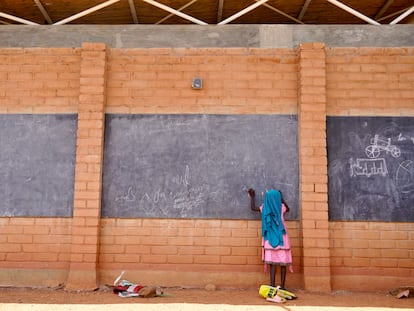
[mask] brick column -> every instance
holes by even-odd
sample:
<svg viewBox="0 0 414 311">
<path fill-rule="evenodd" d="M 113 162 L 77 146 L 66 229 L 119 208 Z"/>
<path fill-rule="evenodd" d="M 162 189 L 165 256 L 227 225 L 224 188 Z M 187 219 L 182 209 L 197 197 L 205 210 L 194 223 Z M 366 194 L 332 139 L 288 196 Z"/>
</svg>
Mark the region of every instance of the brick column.
<svg viewBox="0 0 414 311">
<path fill-rule="evenodd" d="M 331 291 L 329 236 L 328 209 L 327 180 L 326 122 L 326 72 L 325 47 L 323 43 L 307 43 L 299 45 L 298 52 L 299 59 L 298 100 L 299 130 L 300 187 L 301 222 L 303 251 L 304 286 L 306 290 L 321 291 Z"/>
<path fill-rule="evenodd" d="M 70 268 L 66 285 L 66 289 L 73 289 L 92 290 L 97 288 L 97 266 L 99 250 L 99 234 L 101 207 L 101 191 L 103 148 L 104 118 L 106 79 L 106 45 L 99 43 L 84 43 L 82 46 L 81 57 L 79 102 L 75 181 L 74 205 L 72 229 L 72 242 L 70 262 Z"/>
</svg>

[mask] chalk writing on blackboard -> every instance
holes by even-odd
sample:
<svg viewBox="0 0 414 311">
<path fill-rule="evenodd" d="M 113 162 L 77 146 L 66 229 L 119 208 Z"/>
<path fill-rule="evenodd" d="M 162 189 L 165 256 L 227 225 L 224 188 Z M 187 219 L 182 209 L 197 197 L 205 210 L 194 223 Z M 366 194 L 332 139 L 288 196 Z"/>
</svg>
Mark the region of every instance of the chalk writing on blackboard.
<svg viewBox="0 0 414 311">
<path fill-rule="evenodd" d="M 125 195 L 117 196 L 115 199 L 116 202 L 134 202 L 136 199 L 136 197 L 134 193 L 133 194 L 133 190 L 132 186 L 130 187 L 129 187 L 126 194 Z"/>
<path fill-rule="evenodd" d="M 189 165 L 185 165 L 185 171 L 181 174 L 177 174 L 173 176 L 167 176 L 173 186 L 166 191 L 161 189 L 157 189 L 151 193 L 145 192 L 142 196 L 138 203 L 137 208 L 139 210 L 144 210 L 154 212 L 154 211 L 159 212 L 164 216 L 168 216 L 168 207 L 172 207 L 174 211 L 183 217 L 187 217 L 189 212 L 195 210 L 202 209 L 206 196 L 204 193 L 208 189 L 208 185 L 205 184 L 196 186 L 194 185 L 190 185 L 190 169 Z"/>
<path fill-rule="evenodd" d="M 376 133 L 373 138 L 370 139 L 370 145 L 366 146 L 365 153 L 368 158 L 357 158 L 355 161 L 352 157 L 349 162 L 350 164 L 350 177 L 363 176 L 370 177 L 374 175 L 378 175 L 385 176 L 388 174 L 387 166 L 385 158 L 378 158 L 383 150 L 387 154 L 391 154 L 393 158 L 397 158 L 401 156 L 401 150 L 396 146 L 391 144 L 391 138 L 382 138 Z"/>
<path fill-rule="evenodd" d="M 398 136 L 397 140 L 400 141 L 404 141 L 411 140 L 411 141 L 414 145 L 414 137 L 407 136 L 402 134 L 401 132 Z"/>
<path fill-rule="evenodd" d="M 255 219 L 261 217 L 248 208 L 249 197 L 246 190 L 251 187 L 256 189 L 258 204 L 262 199 L 261 194 L 265 189 L 276 188 L 281 190 L 290 208 L 288 219 L 298 219 L 298 175 L 297 116 L 292 115 L 119 115 L 107 114 L 105 122 L 105 137 L 103 175 L 102 217 L 194 218 L 237 219 Z"/>
<path fill-rule="evenodd" d="M 38 217 L 71 217 L 73 212 L 74 177 L 75 173 L 76 143 L 77 115 L 71 114 L 60 114 L 56 115 L 50 114 L 2 114 L 0 120 L 0 216 L 15 217 L 25 216 Z"/>
<path fill-rule="evenodd" d="M 406 160 L 399 164 L 398 169 L 397 168 L 395 179 L 397 187 L 399 188 L 402 193 L 407 194 L 413 191 L 414 185 L 413 186 L 414 172 L 414 168 L 413 161 L 411 160 Z"/>
<path fill-rule="evenodd" d="M 327 117 L 328 154 L 329 210 L 329 217 L 333 220 L 363 220 L 386 221 L 414 221 L 414 212 L 412 204 L 414 197 L 414 118 L 410 117 Z"/>
<path fill-rule="evenodd" d="M 189 167 L 190 166 L 186 165 L 185 172 L 183 175 L 177 175 L 173 178 L 173 182 L 177 184 L 178 185 L 189 186 Z"/>
<path fill-rule="evenodd" d="M 378 137 L 380 136 L 376 134 L 371 140 L 371 144 L 365 148 L 365 152 L 368 157 L 371 158 L 378 158 L 382 151 L 384 151 L 388 154 L 389 153 L 395 158 L 399 158 L 401 154 L 401 150 L 396 146 L 391 144 L 391 138 L 383 139 Z"/>
<path fill-rule="evenodd" d="M 359 176 L 363 176 L 370 177 L 374 175 L 378 175 L 387 176 L 388 172 L 385 160 L 384 158 L 373 159 L 369 159 L 359 158 L 355 159 L 351 158 L 350 161 L 350 176 L 352 177 Z"/>
</svg>

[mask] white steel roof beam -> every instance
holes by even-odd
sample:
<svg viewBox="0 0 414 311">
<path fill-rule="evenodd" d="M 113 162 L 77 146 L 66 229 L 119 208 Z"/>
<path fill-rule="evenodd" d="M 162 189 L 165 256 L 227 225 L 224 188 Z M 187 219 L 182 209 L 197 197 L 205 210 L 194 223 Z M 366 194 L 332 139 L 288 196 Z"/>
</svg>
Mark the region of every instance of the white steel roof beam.
<svg viewBox="0 0 414 311">
<path fill-rule="evenodd" d="M 39 25 L 39 24 L 34 22 L 17 17 L 6 13 L 0 12 L 0 17 L 1 17 L 18 22 L 22 24 L 29 25 Z"/>
<path fill-rule="evenodd" d="M 53 22 L 50 17 L 49 15 L 40 1 L 41 0 L 34 0 L 35 3 L 38 8 L 47 22 L 49 23 L 47 24 L 52 24 Z"/>
<path fill-rule="evenodd" d="M 302 20 L 308 8 L 310 3 L 313 0 L 306 0 L 298 16 L 298 20 Z"/>
<path fill-rule="evenodd" d="M 378 22 L 391 18 L 399 14 L 406 12 L 409 8 L 405 8 L 405 9 L 400 10 L 396 12 L 390 14 L 386 16 L 384 16 L 380 18 L 378 18 Z"/>
<path fill-rule="evenodd" d="M 325 0 L 327 1 L 334 5 L 351 14 L 361 19 L 370 24 L 375 25 L 381 25 L 381 24 L 370 18 L 357 11 L 346 5 L 336 0 Z"/>
<path fill-rule="evenodd" d="M 400 21 L 402 20 L 409 15 L 414 12 L 414 6 L 413 6 L 404 13 L 389 23 L 392 25 L 396 24 Z"/>
<path fill-rule="evenodd" d="M 115 3 L 121 1 L 119 0 L 109 0 L 107 1 L 83 11 L 77 14 L 71 16 L 67 18 L 57 22 L 52 25 L 60 25 L 68 23 L 72 21 L 80 18 L 87 15 L 99 10 L 100 10 Z"/>
<path fill-rule="evenodd" d="M 136 11 L 135 4 L 134 5 L 134 0 L 128 0 L 130 10 L 131 14 L 132 17 L 135 24 L 138 24 L 139 23 Z"/>
<path fill-rule="evenodd" d="M 208 25 L 208 24 L 202 21 L 184 13 L 180 12 L 179 11 L 165 5 L 152 0 L 142 0 L 145 2 L 152 5 L 171 13 L 197 24 L 202 25 Z"/>
<path fill-rule="evenodd" d="M 181 11 L 190 6 L 194 3 L 198 1 L 199 0 L 193 0 L 179 8 L 177 11 L 181 12 Z M 160 24 L 171 17 L 175 15 L 175 14 L 170 13 L 172 14 L 170 14 L 159 21 L 154 24 Z"/>
<path fill-rule="evenodd" d="M 222 25 L 227 24 L 245 14 L 253 10 L 259 6 L 265 3 L 270 0 L 260 0 L 255 3 L 249 6 L 235 14 L 224 20 L 218 23 L 218 25 Z"/>
<path fill-rule="evenodd" d="M 390 6 L 394 1 L 395 0 L 387 0 L 387 2 L 381 7 L 379 11 L 375 16 L 375 20 L 377 20 L 382 17 L 385 12 L 387 11 Z"/>
<path fill-rule="evenodd" d="M 219 0 L 217 12 L 217 23 L 218 23 L 222 21 L 222 17 L 224 4 L 224 0 Z"/>
<path fill-rule="evenodd" d="M 287 18 L 292 20 L 300 24 L 304 24 L 303 22 L 298 19 L 297 19 L 282 11 L 266 3 L 265 3 L 262 5 L 274 11 L 283 16 L 287 17 Z M 258 1 L 260 0 L 256 0 L 254 1 Z"/>
</svg>

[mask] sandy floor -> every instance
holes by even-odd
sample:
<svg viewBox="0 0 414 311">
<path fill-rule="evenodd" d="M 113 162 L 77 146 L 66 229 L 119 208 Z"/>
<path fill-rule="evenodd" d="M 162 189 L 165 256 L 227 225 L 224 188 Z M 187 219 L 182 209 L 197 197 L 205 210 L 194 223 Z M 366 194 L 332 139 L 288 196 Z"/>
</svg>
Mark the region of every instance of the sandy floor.
<svg viewBox="0 0 414 311">
<path fill-rule="evenodd" d="M 213 291 L 209 291 L 202 289 L 188 289 L 170 288 L 164 289 L 165 296 L 152 298 L 122 298 L 112 293 L 111 289 L 103 289 L 92 292 L 71 292 L 59 289 L 0 288 L 0 311 L 9 310 L 18 311 L 23 310 L 50 311 L 120 310 L 124 311 L 135 310 L 153 310 L 164 311 L 168 310 L 197 311 L 211 310 L 218 311 L 248 310 L 257 311 L 274 309 L 285 310 L 347 310 L 351 307 L 355 310 L 394 310 L 398 309 L 405 310 L 409 309 L 414 310 L 414 297 L 398 299 L 388 293 L 366 293 L 336 292 L 329 294 L 304 292 L 300 290 L 294 291 L 298 299 L 289 301 L 283 304 L 279 304 L 268 302 L 259 296 L 257 291 L 252 289 L 248 290 L 220 289 Z"/>
</svg>

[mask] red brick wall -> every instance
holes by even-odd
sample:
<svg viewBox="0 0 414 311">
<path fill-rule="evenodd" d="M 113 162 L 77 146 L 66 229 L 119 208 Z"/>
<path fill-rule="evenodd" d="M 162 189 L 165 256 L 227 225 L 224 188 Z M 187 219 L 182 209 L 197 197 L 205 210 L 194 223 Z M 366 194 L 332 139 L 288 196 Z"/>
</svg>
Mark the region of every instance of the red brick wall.
<svg viewBox="0 0 414 311">
<path fill-rule="evenodd" d="M 359 115 L 382 116 L 414 116 L 414 48 L 327 48 L 327 115 L 334 115 L 355 116 Z M 414 244 L 413 239 L 414 223 L 354 222 L 330 222 L 331 271 L 333 288 L 352 290 L 357 283 L 360 287 L 367 290 L 375 288 L 384 290 L 410 283 L 407 279 L 414 278 Z"/>
<path fill-rule="evenodd" d="M 114 113 L 217 113 L 247 114 L 263 113 L 296 114 L 297 74 L 297 59 L 295 49 L 246 49 L 242 48 L 226 49 L 158 49 L 112 49 L 108 55 L 108 85 L 107 112 Z M 145 282 L 153 282 L 177 286 L 177 280 L 192 286 L 203 286 L 210 282 L 224 286 L 232 286 L 236 283 L 245 286 L 267 281 L 268 277 L 263 271 L 260 254 L 260 221 L 218 220 L 173 220 L 122 219 L 110 220 L 104 219 L 102 223 L 101 248 L 99 262 L 102 277 L 108 282 L 123 268 L 130 270 L 129 274 Z M 300 275 L 301 250 L 297 222 L 291 221 L 289 225 L 294 251 L 296 275 L 290 278 L 294 285 L 301 286 Z M 203 78 L 203 89 L 194 91 L 191 87 L 193 77 Z M 246 196 L 246 210 L 250 204 Z"/>
<path fill-rule="evenodd" d="M 297 60 L 295 51 L 288 49 L 245 49 L 241 48 L 223 49 L 165 49 L 112 49 L 109 54 L 107 113 L 225 113 L 229 114 L 258 113 L 296 113 L 297 87 Z M 191 82 L 193 77 L 199 77 L 203 79 L 203 90 L 192 90 Z"/>
<path fill-rule="evenodd" d="M 73 113 L 77 112 L 79 95 L 80 59 L 80 49 L 60 48 L 34 48 L 30 49 L 14 48 L 0 50 L 0 113 Z"/>
<path fill-rule="evenodd" d="M 126 270 L 129 279 L 151 284 L 201 286 L 211 283 L 222 286 L 254 287 L 269 280 L 260 259 L 260 222 L 253 220 L 147 219 L 100 219 L 100 186 L 102 158 L 103 113 L 228 113 L 245 114 L 266 113 L 299 115 L 300 189 L 301 220 L 287 222 L 292 242 L 295 274 L 288 274 L 287 285 L 292 288 L 302 287 L 321 290 L 342 289 L 375 289 L 406 283 L 414 276 L 413 223 L 329 222 L 327 216 L 327 184 L 325 126 L 326 115 L 414 115 L 413 73 L 414 59 L 413 48 L 329 48 L 321 44 L 305 44 L 296 49 L 217 49 L 111 49 L 101 44 L 90 43 L 74 49 L 0 49 L 0 113 L 78 113 L 79 120 L 75 185 L 74 218 L 0 217 L 0 285 L 43 285 L 52 286 L 63 283 L 72 288 L 93 288 L 97 282 L 110 283 L 121 270 Z M 203 90 L 191 90 L 191 81 L 195 76 L 203 79 Z"/>
<path fill-rule="evenodd" d="M 68 289 L 87 288 L 98 288 L 97 262 L 99 254 L 100 212 L 102 177 L 104 129 L 104 114 L 106 99 L 106 83 L 107 49 L 105 44 L 83 43 L 81 52 L 80 77 L 77 142 L 75 180 L 74 205 L 72 232 L 71 264 L 66 285 Z"/>
<path fill-rule="evenodd" d="M 298 74 L 299 78 L 298 83 L 299 147 L 300 186 L 301 224 L 301 229 L 303 248 L 304 287 L 318 291 L 330 291 L 331 288 L 328 221 L 327 164 L 326 141 L 326 65 L 325 46 L 321 43 L 308 43 L 300 45 L 298 49 L 299 67 Z"/>
<path fill-rule="evenodd" d="M 352 290 L 357 283 L 360 288 L 366 290 L 388 290 L 408 283 L 414 278 L 414 264 L 413 249 L 414 225 L 410 223 L 359 222 L 333 222 L 330 224 L 331 242 L 331 270 L 334 289 L 343 289 Z"/>
<path fill-rule="evenodd" d="M 122 270 L 128 270 L 128 275 L 145 283 L 178 286 L 177 279 L 185 286 L 204 286 L 210 282 L 219 286 L 235 287 L 233 286 L 251 287 L 258 282 L 267 282 L 268 277 L 263 271 L 260 243 L 261 236 L 260 221 L 245 220 L 161 219 L 103 219 L 100 246 L 99 267 L 103 278 L 108 282 L 113 281 L 114 274 Z M 288 225 L 292 246 L 296 273 L 300 273 L 301 248 L 297 222 L 290 221 Z M 293 284 L 300 287 L 300 275 L 289 275 Z"/>
<path fill-rule="evenodd" d="M 327 48 L 327 115 L 359 115 L 382 116 L 414 116 L 414 91 L 413 87 L 414 79 L 414 48 Z"/>
<path fill-rule="evenodd" d="M 0 113 L 5 114 L 24 113 L 74 113 L 78 112 L 80 73 L 80 49 L 51 48 L 47 49 L 34 49 L 12 48 L 8 49 L 0 49 Z M 0 222 L 0 285 L 34 286 L 55 286 L 61 283 L 65 283 L 69 267 L 71 252 L 71 236 L 72 219 L 63 218 L 1 217 Z"/>
</svg>

